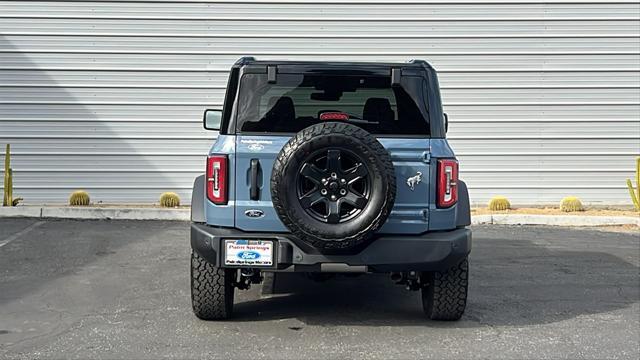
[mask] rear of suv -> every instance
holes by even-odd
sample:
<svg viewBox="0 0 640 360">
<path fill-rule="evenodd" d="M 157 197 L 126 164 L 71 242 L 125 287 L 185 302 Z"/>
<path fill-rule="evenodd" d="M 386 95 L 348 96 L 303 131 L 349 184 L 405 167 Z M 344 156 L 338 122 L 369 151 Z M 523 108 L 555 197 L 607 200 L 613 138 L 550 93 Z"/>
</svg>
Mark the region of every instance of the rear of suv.
<svg viewBox="0 0 640 360">
<path fill-rule="evenodd" d="M 421 290 L 425 315 L 434 320 L 458 320 L 466 307 L 468 279 L 468 256 L 471 246 L 469 197 L 465 183 L 458 179 L 458 162 L 446 139 L 448 120 L 442 108 L 436 71 L 424 61 L 415 60 L 407 63 L 369 63 L 257 61 L 253 58 L 241 58 L 231 69 L 223 110 L 206 110 L 204 118 L 205 128 L 220 132 L 209 152 L 205 174 L 195 179 L 192 197 L 191 260 L 191 293 L 194 313 L 201 319 L 224 319 L 232 316 L 234 291 L 261 282 L 266 272 L 337 273 L 389 273 L 392 280 L 412 290 Z"/>
</svg>

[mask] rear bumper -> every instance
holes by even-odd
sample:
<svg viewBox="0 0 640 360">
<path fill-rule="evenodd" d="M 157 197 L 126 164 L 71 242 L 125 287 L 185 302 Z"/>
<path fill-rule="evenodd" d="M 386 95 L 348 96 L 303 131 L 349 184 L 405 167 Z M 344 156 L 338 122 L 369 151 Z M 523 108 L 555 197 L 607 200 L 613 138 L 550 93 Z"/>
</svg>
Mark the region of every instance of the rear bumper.
<svg viewBox="0 0 640 360">
<path fill-rule="evenodd" d="M 471 249 L 471 230 L 463 228 L 450 231 L 432 232 L 414 236 L 401 236 L 387 235 L 379 237 L 358 253 L 347 255 L 331 255 L 305 252 L 288 238 L 288 234 L 258 233 L 251 233 L 231 228 L 223 228 L 191 223 L 191 248 L 215 266 L 225 267 L 222 258 L 221 239 L 260 239 L 276 241 L 276 267 L 264 270 L 275 271 L 330 272 L 363 272 L 422 271 L 442 270 L 450 267 L 468 255 Z"/>
</svg>

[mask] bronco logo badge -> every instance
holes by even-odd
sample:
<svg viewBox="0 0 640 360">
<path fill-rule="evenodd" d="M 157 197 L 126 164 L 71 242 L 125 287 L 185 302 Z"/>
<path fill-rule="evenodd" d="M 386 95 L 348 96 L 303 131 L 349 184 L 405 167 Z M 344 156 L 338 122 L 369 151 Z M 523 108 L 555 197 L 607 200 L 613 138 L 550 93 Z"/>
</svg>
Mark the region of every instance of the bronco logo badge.
<svg viewBox="0 0 640 360">
<path fill-rule="evenodd" d="M 419 184 L 422 180 L 422 173 L 419 171 L 418 171 L 415 176 L 409 177 L 406 182 L 412 191 L 416 188 L 414 187 Z"/>
</svg>

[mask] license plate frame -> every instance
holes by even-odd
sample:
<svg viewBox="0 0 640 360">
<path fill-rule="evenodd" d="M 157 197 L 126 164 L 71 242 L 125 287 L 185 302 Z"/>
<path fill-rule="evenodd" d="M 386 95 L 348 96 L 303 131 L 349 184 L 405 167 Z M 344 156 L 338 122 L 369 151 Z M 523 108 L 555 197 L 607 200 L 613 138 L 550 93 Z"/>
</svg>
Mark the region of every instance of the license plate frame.
<svg viewBox="0 0 640 360">
<path fill-rule="evenodd" d="M 237 238 L 235 239 L 223 239 L 222 244 L 222 261 L 225 267 L 263 268 L 276 268 L 277 250 L 276 241 L 263 239 L 243 239 Z M 259 256 L 255 257 L 256 253 Z"/>
</svg>

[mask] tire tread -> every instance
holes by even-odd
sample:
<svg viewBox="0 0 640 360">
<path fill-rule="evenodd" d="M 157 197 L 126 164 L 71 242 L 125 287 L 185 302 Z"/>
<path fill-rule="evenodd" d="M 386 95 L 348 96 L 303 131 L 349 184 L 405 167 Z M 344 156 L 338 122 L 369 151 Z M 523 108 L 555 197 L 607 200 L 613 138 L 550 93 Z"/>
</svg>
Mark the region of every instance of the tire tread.
<svg viewBox="0 0 640 360">
<path fill-rule="evenodd" d="M 437 271 L 424 274 L 428 282 L 422 290 L 422 294 L 423 306 L 426 316 L 433 320 L 442 320 L 449 321 L 461 319 L 466 307 L 468 288 L 468 261 L 465 257 L 465 259 L 449 269 L 444 271 Z"/>
<path fill-rule="evenodd" d="M 196 253 L 192 251 L 191 260 L 191 292 L 193 312 L 199 318 L 205 320 L 215 320 L 226 319 L 232 316 L 234 288 L 231 283 L 232 271 L 214 266 Z"/>
</svg>

